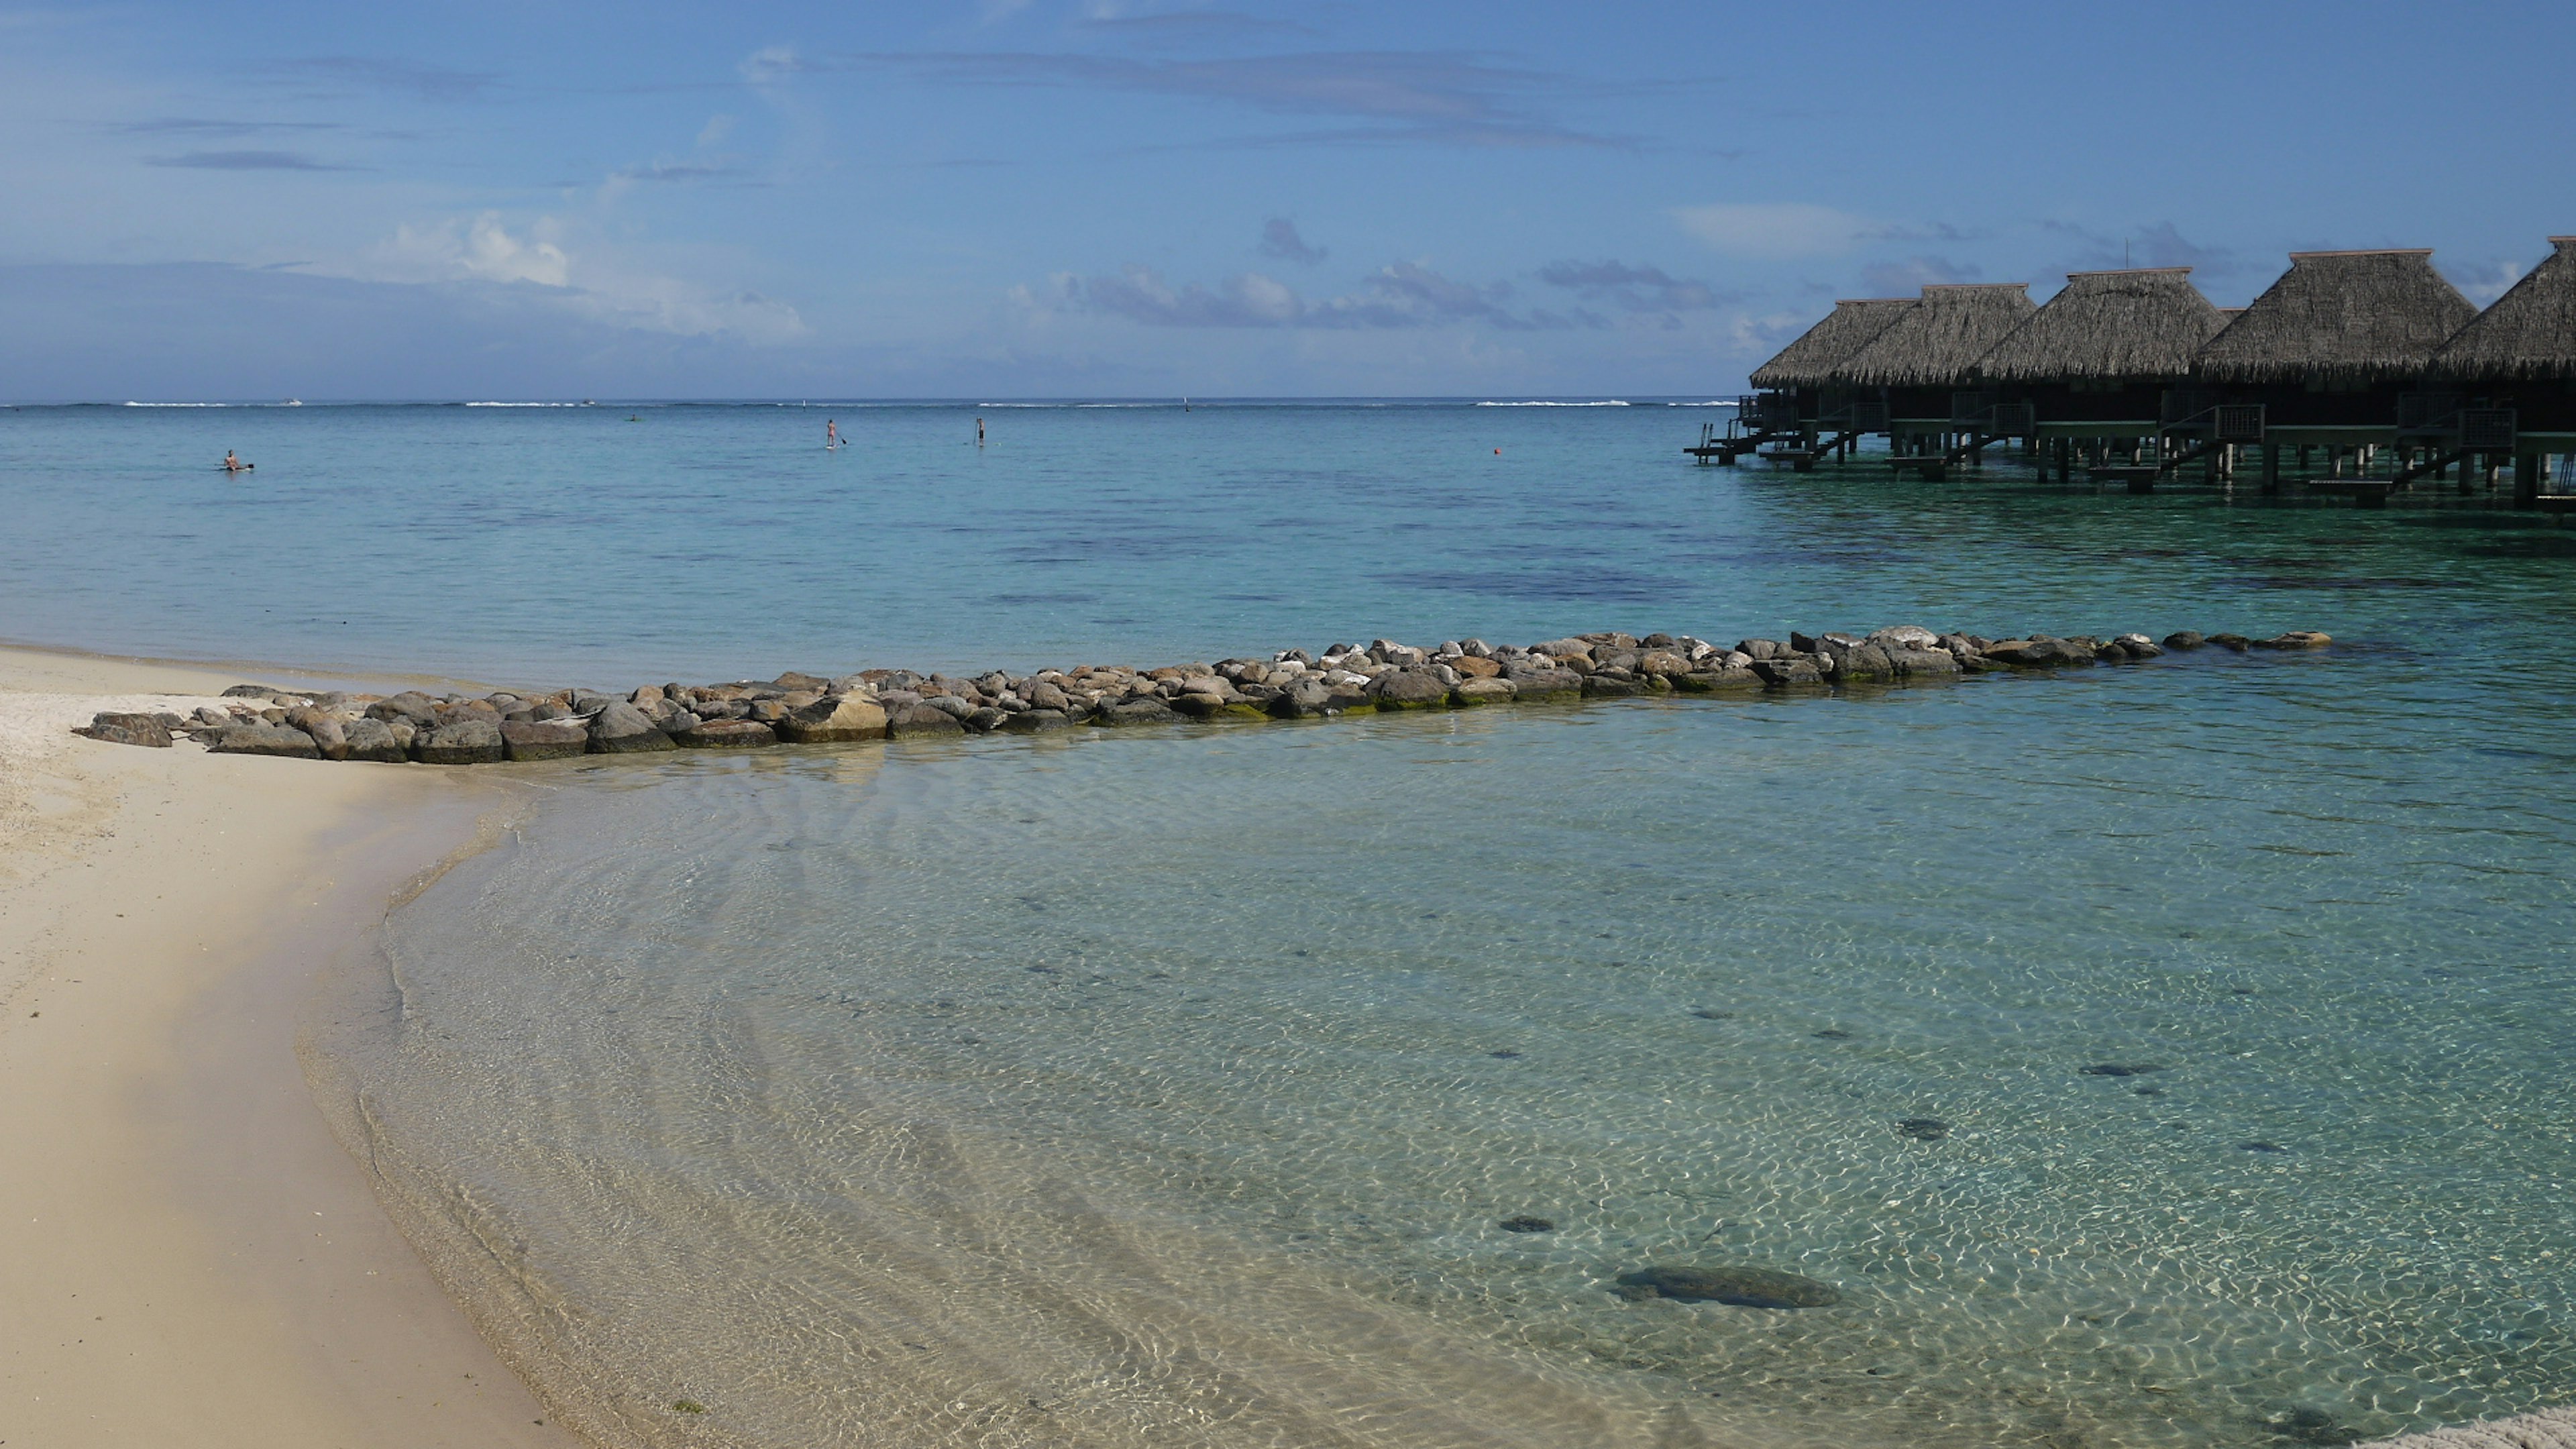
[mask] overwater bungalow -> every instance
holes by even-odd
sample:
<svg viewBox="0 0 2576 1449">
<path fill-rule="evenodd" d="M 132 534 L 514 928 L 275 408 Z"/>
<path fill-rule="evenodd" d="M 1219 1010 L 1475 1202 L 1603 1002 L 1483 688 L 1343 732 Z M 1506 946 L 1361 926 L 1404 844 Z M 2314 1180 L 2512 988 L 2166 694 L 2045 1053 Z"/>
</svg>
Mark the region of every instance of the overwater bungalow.
<svg viewBox="0 0 2576 1449">
<path fill-rule="evenodd" d="M 1974 368 L 1976 380 L 1995 390 L 2001 403 L 2027 403 L 2046 458 L 2064 478 L 2079 455 L 2100 464 L 2113 446 L 2126 447 L 2133 461 L 2142 440 L 2150 445 L 2159 437 L 2167 391 L 2189 379 L 2196 355 L 2226 324 L 2226 316 L 2189 281 L 2190 267 L 2069 273 L 2065 287 L 2001 340 Z"/>
<path fill-rule="evenodd" d="M 1851 387 L 1838 382 L 1838 367 L 1889 329 L 1918 298 L 1837 299 L 1834 310 L 1750 375 L 1751 384 L 1767 396 L 1748 423 L 1772 425 L 1778 431 L 1802 431 L 1811 444 L 1818 427 L 1843 424 L 1842 432 L 1877 432 L 1884 428 L 1884 413 L 1864 417 L 1853 414 L 1852 405 L 1859 397 Z"/>
<path fill-rule="evenodd" d="M 2027 297 L 2027 283 L 1931 285 L 1878 336 L 1830 371 L 1829 384 L 1884 391 L 1890 440 L 1900 454 L 1947 448 L 1953 436 L 1980 431 L 1979 419 L 1959 417 L 1957 392 L 1973 382 L 1979 361 L 2039 308 Z"/>
<path fill-rule="evenodd" d="M 2576 236 L 2551 237 L 2553 252 L 2434 352 L 2429 370 L 2430 388 L 2440 391 L 2431 406 L 2456 398 L 2463 410 L 2498 410 L 2513 413 L 2517 495 L 2527 503 L 2538 497 L 2544 481 L 2537 475 L 2544 460 L 2576 453 Z"/>
</svg>

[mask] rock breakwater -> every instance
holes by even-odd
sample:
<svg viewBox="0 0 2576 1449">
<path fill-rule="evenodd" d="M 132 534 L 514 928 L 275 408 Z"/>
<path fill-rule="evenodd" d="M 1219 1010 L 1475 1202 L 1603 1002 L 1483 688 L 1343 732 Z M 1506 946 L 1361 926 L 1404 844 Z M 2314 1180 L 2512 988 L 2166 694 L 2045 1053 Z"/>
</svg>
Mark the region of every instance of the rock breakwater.
<svg viewBox="0 0 2576 1449">
<path fill-rule="evenodd" d="M 306 693 L 247 683 L 226 690 L 227 707 L 200 707 L 194 715 L 101 713 L 81 732 L 101 741 L 160 748 L 187 737 L 216 752 L 322 759 L 462 765 L 688 749 L 729 749 L 977 733 L 1327 717 L 1357 711 L 1400 711 L 1655 695 L 1850 689 L 1942 680 L 1999 671 L 2027 672 L 2137 663 L 2196 650 L 2311 650 L 2331 643 L 2327 635 L 2302 630 L 2263 639 L 2227 634 L 1988 637 L 1904 625 L 1870 632 L 1742 639 L 1730 648 L 1686 635 L 1598 633 L 1498 648 L 1472 638 L 1419 648 L 1385 640 L 1149 669 L 1105 665 L 959 676 L 877 668 L 835 678 L 792 672 L 767 681 L 645 685 L 619 695 L 583 688 L 478 695 Z"/>
</svg>

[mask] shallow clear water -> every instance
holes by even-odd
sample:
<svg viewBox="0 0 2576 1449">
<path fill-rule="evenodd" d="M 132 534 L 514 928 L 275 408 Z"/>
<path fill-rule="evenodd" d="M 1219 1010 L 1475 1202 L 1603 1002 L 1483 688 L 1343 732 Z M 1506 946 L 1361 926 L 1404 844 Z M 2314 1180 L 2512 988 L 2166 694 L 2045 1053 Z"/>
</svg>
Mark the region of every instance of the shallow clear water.
<svg viewBox="0 0 2576 1449">
<path fill-rule="evenodd" d="M 0 634 L 98 646 L 610 683 L 875 664 L 1150 662 L 1358 637 L 1535 639 L 1597 626 L 1734 636 L 1836 626 L 2328 629 L 2339 647 L 1815 699 L 1664 702 L 557 766 L 525 831 L 404 909 L 389 936 L 401 1002 L 334 1038 L 390 1192 L 498 1338 L 603 1438 L 645 1443 L 2252 1445 L 2331 1441 L 2525 1408 L 2576 1392 L 2576 1091 L 2557 1061 L 2576 1034 L 2570 935 L 2572 534 L 2519 518 L 2040 488 L 2007 469 L 1945 485 L 1681 466 L 1698 411 L 1432 408 L 1028 411 L 977 456 L 958 409 L 886 409 L 851 455 L 775 442 L 761 411 L 285 414 L 258 457 L 326 459 L 274 498 L 191 477 L 150 488 L 100 455 L 226 445 L 129 412 L 3 415 Z M 1837 1284 L 1840 1303 L 1796 1312 L 1621 1299 L 1611 1280 L 1646 1264 L 1763 1265 Z M 663 430 L 634 466 L 599 461 L 617 427 Z"/>
</svg>

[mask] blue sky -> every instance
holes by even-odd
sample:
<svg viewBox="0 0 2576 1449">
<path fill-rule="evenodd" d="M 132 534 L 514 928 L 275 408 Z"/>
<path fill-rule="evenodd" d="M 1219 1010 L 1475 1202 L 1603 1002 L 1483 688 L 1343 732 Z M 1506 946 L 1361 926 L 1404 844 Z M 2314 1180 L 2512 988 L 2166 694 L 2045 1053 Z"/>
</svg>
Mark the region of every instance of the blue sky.
<svg viewBox="0 0 2576 1449">
<path fill-rule="evenodd" d="M 1927 280 L 2029 281 L 2043 299 L 2069 268 L 2189 263 L 2215 300 L 2239 304 L 2273 279 L 2289 249 L 2415 244 L 2482 301 L 2576 225 L 2576 115 L 2567 103 L 2576 6 L 2512 5 L 1208 5 L 1127 0 L 732 6 L 199 4 L 0 7 L 0 398 L 214 397 L 1721 394 L 1839 296 L 1902 293 Z"/>
</svg>

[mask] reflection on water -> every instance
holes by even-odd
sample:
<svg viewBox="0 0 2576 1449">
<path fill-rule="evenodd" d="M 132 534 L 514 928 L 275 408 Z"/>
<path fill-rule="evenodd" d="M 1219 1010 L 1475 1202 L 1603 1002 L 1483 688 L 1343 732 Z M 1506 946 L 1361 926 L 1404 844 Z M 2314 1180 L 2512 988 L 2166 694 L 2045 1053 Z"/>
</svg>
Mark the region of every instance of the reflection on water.
<svg viewBox="0 0 2576 1449">
<path fill-rule="evenodd" d="M 573 1417 L 613 1443 L 1050 1445 L 1833 1444 L 2184 1446 L 2323 1442 L 2534 1406 L 2575 1385 L 2575 1092 L 2552 1060 L 2575 1034 L 2565 877 L 2571 815 L 2563 667 L 2497 680 L 2394 626 L 2372 643 L 2312 659 L 2221 658 L 1804 702 L 1662 703 L 581 766 L 515 845 L 463 867 L 395 922 L 401 1008 L 331 1047 L 362 1081 L 374 1162 L 481 1315 Z M 1834 1285 L 1830 1306 L 1775 1310 L 1620 1294 L 1619 1275 L 1655 1267 L 1762 1267 Z"/>
</svg>

